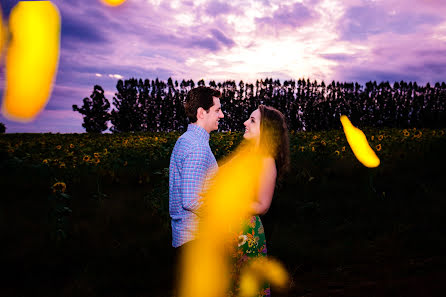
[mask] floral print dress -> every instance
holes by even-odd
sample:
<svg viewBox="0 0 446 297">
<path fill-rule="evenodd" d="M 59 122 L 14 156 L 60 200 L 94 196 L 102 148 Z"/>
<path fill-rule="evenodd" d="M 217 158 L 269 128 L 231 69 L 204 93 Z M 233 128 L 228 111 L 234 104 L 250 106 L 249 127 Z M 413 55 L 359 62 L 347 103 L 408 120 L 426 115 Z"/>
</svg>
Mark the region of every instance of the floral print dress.
<svg viewBox="0 0 446 297">
<path fill-rule="evenodd" d="M 267 253 L 266 243 L 264 229 L 260 218 L 258 215 L 252 216 L 245 220 L 243 222 L 239 232 L 234 232 L 234 237 L 235 247 L 232 251 L 231 282 L 231 288 L 229 296 L 238 296 L 240 272 L 243 267 L 252 259 L 258 257 L 265 257 Z M 268 283 L 264 283 L 257 296 L 270 296 L 270 287 Z"/>
</svg>

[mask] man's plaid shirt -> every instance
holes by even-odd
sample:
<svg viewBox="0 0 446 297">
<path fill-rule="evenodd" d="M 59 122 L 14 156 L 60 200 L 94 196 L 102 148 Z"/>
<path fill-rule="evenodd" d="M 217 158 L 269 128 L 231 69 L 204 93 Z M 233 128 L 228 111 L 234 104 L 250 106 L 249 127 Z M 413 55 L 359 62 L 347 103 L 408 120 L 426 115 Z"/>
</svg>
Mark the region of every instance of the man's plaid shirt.
<svg viewBox="0 0 446 297">
<path fill-rule="evenodd" d="M 172 247 L 178 247 L 189 241 L 194 239 L 198 224 L 198 219 L 197 212 L 201 205 L 199 194 L 206 188 L 206 185 L 218 167 L 216 160 L 209 146 L 209 134 L 205 129 L 193 124 L 189 124 L 187 130 L 177 141 L 175 145 L 170 159 L 169 178 L 169 211 L 171 219 L 172 233 Z"/>
</svg>

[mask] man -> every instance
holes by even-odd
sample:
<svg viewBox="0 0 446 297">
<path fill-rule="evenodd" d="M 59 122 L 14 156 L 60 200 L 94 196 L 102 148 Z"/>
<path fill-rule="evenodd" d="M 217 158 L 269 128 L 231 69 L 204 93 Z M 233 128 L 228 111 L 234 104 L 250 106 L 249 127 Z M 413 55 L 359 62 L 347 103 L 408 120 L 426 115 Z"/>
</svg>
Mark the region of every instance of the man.
<svg viewBox="0 0 446 297">
<path fill-rule="evenodd" d="M 190 123 L 186 132 L 180 136 L 175 145 L 170 159 L 169 178 L 169 211 L 171 219 L 172 235 L 172 245 L 175 249 L 175 255 L 177 259 L 184 248 L 186 243 L 190 244 L 193 239 L 198 226 L 198 215 L 202 202 L 199 195 L 205 187 L 206 183 L 217 169 L 217 163 L 209 145 L 209 137 L 210 132 L 218 129 L 218 123 L 220 119 L 224 117 L 221 108 L 220 100 L 221 94 L 219 91 L 206 87 L 199 87 L 189 91 L 186 98 L 185 107 L 186 114 Z"/>
</svg>

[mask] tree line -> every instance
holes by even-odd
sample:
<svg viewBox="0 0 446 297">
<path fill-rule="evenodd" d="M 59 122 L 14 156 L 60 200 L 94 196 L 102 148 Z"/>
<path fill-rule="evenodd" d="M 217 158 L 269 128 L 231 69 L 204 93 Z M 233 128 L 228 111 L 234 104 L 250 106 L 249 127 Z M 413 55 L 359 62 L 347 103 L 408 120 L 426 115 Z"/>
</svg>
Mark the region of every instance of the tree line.
<svg viewBox="0 0 446 297">
<path fill-rule="evenodd" d="M 337 129 L 341 127 L 339 119 L 341 115 L 347 115 L 353 124 L 361 127 L 434 128 L 442 128 L 446 126 L 446 82 L 436 83 L 433 87 L 429 83 L 421 86 L 414 82 L 396 82 L 392 85 L 388 82 L 368 82 L 363 86 L 357 83 L 333 82 L 329 84 L 312 82 L 308 79 L 286 80 L 282 83 L 278 80 L 267 78 L 259 80 L 252 84 L 230 80 L 223 82 L 210 81 L 207 86 L 217 89 L 222 93 L 221 102 L 225 117 L 220 122 L 220 131 L 244 131 L 243 123 L 252 111 L 260 104 L 272 106 L 284 113 L 290 130 L 316 131 L 321 130 Z M 185 131 L 188 124 L 183 105 L 188 91 L 197 86 L 205 86 L 204 80 L 198 81 L 196 86 L 193 80 L 183 80 L 179 83 L 169 78 L 168 81 L 130 78 L 126 80 L 118 80 L 116 87 L 117 91 L 113 99 L 113 109 L 109 112 L 111 106 L 101 86 L 95 85 L 91 96 L 83 99 L 83 106 L 72 105 L 73 110 L 83 114 L 83 127 L 90 133 L 100 133 L 107 130 L 109 120 L 111 124 L 110 130 L 114 133 L 148 131 Z"/>
</svg>

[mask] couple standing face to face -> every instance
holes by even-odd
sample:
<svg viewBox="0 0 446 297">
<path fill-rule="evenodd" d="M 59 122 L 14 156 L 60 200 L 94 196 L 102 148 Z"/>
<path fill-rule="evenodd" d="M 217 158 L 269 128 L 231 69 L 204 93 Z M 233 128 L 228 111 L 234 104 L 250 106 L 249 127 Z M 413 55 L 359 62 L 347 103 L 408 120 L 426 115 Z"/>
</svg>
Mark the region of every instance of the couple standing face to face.
<svg viewBox="0 0 446 297">
<path fill-rule="evenodd" d="M 197 112 L 196 118 L 197 118 L 196 124 L 205 129 L 209 133 L 218 129 L 219 120 L 225 117 L 224 116 L 221 106 L 220 98 L 213 96 L 213 105 L 206 110 L 202 107 L 198 107 Z M 248 140 L 258 139 L 260 136 L 260 128 L 261 114 L 258 108 L 252 112 L 248 120 L 244 122 L 245 129 L 244 138 Z"/>
</svg>

